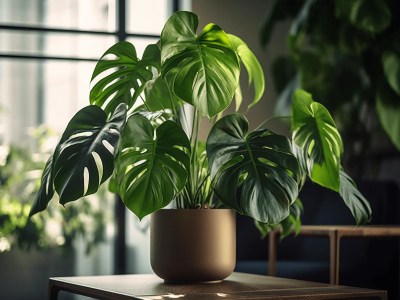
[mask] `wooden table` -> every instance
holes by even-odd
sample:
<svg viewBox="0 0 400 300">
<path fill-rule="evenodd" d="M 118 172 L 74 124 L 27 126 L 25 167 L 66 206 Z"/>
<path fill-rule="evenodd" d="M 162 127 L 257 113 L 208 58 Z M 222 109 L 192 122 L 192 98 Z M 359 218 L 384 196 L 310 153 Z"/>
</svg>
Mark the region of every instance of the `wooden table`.
<svg viewBox="0 0 400 300">
<path fill-rule="evenodd" d="M 337 248 L 336 241 L 337 243 L 337 231 L 336 227 L 332 226 L 309 226 L 303 225 L 299 234 L 300 235 L 309 236 L 313 236 L 326 237 L 329 239 L 330 263 L 330 283 L 335 285 L 335 280 L 337 272 L 336 270 L 337 262 L 336 264 L 337 258 L 336 252 Z M 277 239 L 281 233 L 277 228 L 269 233 L 269 250 L 268 255 L 269 269 L 268 274 L 271 276 L 276 276 L 277 247 Z"/>
<path fill-rule="evenodd" d="M 346 237 L 369 238 L 377 238 L 400 237 L 400 226 L 353 226 L 329 225 L 323 226 L 303 225 L 299 234 L 299 235 L 312 236 L 324 236 L 329 239 L 330 247 L 330 284 L 339 284 L 340 264 L 340 245 L 341 239 Z M 275 276 L 276 272 L 277 246 L 277 238 L 280 234 L 279 230 L 274 230 L 270 232 L 269 239 L 269 276 Z"/>
<path fill-rule="evenodd" d="M 335 247 L 336 245 L 335 257 L 336 264 L 335 269 L 335 279 L 334 283 L 339 285 L 339 279 L 340 269 L 339 271 L 340 263 L 340 245 L 342 238 L 387 238 L 400 237 L 400 226 L 357 226 L 359 227 L 351 226 L 336 226 L 337 233 Z"/>
<path fill-rule="evenodd" d="M 49 278 L 49 300 L 57 300 L 59 290 L 105 300 L 149 299 L 207 299 L 211 300 L 216 299 L 302 299 L 306 300 L 319 299 L 387 299 L 386 292 L 377 290 L 333 285 L 290 279 L 241 273 L 234 273 L 225 280 L 219 283 L 197 284 L 168 284 L 154 275 L 122 275 L 78 277 L 63 277 Z"/>
</svg>

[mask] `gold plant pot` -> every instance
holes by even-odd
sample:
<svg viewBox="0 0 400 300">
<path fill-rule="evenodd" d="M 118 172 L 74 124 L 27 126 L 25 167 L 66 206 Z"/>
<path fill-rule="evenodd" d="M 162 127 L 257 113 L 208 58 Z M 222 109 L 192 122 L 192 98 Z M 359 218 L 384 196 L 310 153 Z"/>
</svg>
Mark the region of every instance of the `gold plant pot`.
<svg viewBox="0 0 400 300">
<path fill-rule="evenodd" d="M 163 209 L 152 214 L 150 227 L 151 243 L 151 266 L 156 275 L 168 282 L 198 282 L 219 281 L 230 275 L 234 270 L 236 258 L 236 219 L 235 212 L 229 209 Z"/>
</svg>

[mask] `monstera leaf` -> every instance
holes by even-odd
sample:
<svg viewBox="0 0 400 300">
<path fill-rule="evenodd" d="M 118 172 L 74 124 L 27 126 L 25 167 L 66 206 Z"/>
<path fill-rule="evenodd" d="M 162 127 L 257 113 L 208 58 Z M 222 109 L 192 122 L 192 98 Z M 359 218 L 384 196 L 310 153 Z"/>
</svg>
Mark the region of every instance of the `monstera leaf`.
<svg viewBox="0 0 400 300">
<path fill-rule="evenodd" d="M 235 52 L 228 36 L 221 28 L 214 24 L 208 24 L 197 37 L 196 32 L 198 25 L 198 18 L 195 14 L 188 12 L 177 12 L 167 21 L 161 35 L 161 50 L 162 72 L 163 76 L 172 71 L 177 73 L 173 85 L 173 90 L 176 95 L 183 100 L 195 106 L 203 114 L 207 116 L 212 117 L 225 109 L 231 102 L 235 93 L 239 80 L 240 66 Z"/>
<path fill-rule="evenodd" d="M 294 100 L 292 106 L 292 137 L 294 142 L 303 150 L 304 160 L 306 163 L 308 175 L 310 176 L 311 180 L 323 186 L 339 192 L 340 184 L 339 174 L 340 166 L 340 161 L 343 150 L 343 146 L 341 137 L 332 118 L 327 110 L 322 104 L 313 101 L 310 94 L 301 90 L 297 90 L 294 95 Z"/>
<path fill-rule="evenodd" d="M 145 83 L 153 78 L 153 73 L 151 69 L 153 67 L 160 70 L 160 51 L 157 45 L 153 44 L 149 45 L 145 50 L 142 60 L 137 59 L 136 51 L 133 45 L 125 41 L 123 41 L 116 44 L 106 51 L 98 62 L 92 75 L 91 82 L 97 81 L 93 86 L 90 92 L 90 103 L 102 107 L 106 113 L 112 113 L 120 103 L 125 103 L 130 107 L 134 104 L 138 96 L 142 93 Z M 107 58 L 111 55 L 116 56 L 111 59 Z"/>
<path fill-rule="evenodd" d="M 346 205 L 350 210 L 357 224 L 363 224 L 369 222 L 371 218 L 372 211 L 368 201 L 357 188 L 356 184 L 354 182 L 349 175 L 347 175 L 341 168 L 340 173 L 340 194 L 344 201 Z"/>
<path fill-rule="evenodd" d="M 184 148 L 190 149 L 190 145 L 187 137 L 182 128 L 176 123 L 172 121 L 166 121 L 160 125 L 154 130 L 149 120 L 140 115 L 133 115 L 129 119 L 124 131 L 123 136 L 120 153 L 117 160 L 117 169 L 119 184 L 119 193 L 125 205 L 141 219 L 145 216 L 169 204 L 175 196 L 183 189 L 187 179 L 189 167 L 189 156 L 185 153 Z"/>
<path fill-rule="evenodd" d="M 249 106 L 249 108 L 253 106 L 258 103 L 262 96 L 264 92 L 265 86 L 264 74 L 261 66 L 259 62 L 253 53 L 248 47 L 246 43 L 235 35 L 227 34 L 233 46 L 241 61 L 245 67 L 248 73 L 249 77 L 249 85 L 254 84 L 254 88 L 255 92 L 254 97 L 252 102 Z M 241 93 L 239 85 L 239 90 L 235 93 Z M 240 105 L 236 105 L 236 109 L 238 109 Z M 241 99 L 241 95 L 239 95 L 238 99 Z"/>
<path fill-rule="evenodd" d="M 297 175 L 300 170 L 296 159 L 291 152 L 291 145 L 288 139 L 265 129 L 248 133 L 248 122 L 242 114 L 232 114 L 224 117 L 214 124 L 207 141 L 207 149 L 212 179 L 216 180 L 215 191 L 224 204 L 263 223 L 272 224 L 278 223 L 288 216 L 290 206 L 296 199 L 298 194 Z"/>
<path fill-rule="evenodd" d="M 125 123 L 126 117 L 126 105 L 121 104 L 116 108 L 115 112 L 108 121 L 105 112 L 100 108 L 96 106 L 88 106 L 80 110 L 72 119 L 69 123 L 63 135 L 54 155 L 52 172 L 54 177 L 54 183 L 55 189 L 59 195 L 61 204 L 76 200 L 86 195 L 95 193 L 103 182 L 111 176 L 114 168 L 114 156 L 120 140 L 120 133 Z"/>
<path fill-rule="evenodd" d="M 52 175 L 51 169 L 52 170 L 53 155 L 52 154 L 46 163 L 41 179 L 41 184 L 39 190 L 36 195 L 30 211 L 29 216 L 30 217 L 37 213 L 46 209 L 49 202 L 53 197 L 54 193 L 54 189 Z"/>
<path fill-rule="evenodd" d="M 159 76 L 146 83 L 144 91 L 146 102 L 146 107 L 151 111 L 158 111 L 168 109 L 173 109 L 173 110 L 182 106 L 182 102 L 173 92 L 165 77 Z"/>
</svg>

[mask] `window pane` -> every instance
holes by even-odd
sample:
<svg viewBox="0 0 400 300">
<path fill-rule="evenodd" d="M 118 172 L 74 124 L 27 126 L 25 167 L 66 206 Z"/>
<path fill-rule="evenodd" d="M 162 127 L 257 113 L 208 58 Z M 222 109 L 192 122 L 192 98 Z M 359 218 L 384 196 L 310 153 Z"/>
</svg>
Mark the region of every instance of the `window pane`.
<svg viewBox="0 0 400 300">
<path fill-rule="evenodd" d="M 144 51 L 146 47 L 150 44 L 154 44 L 158 42 L 158 39 L 148 38 L 133 38 L 131 37 L 127 39 L 127 41 L 133 44 L 137 53 L 138 58 L 140 58 L 141 60 Z"/>
<path fill-rule="evenodd" d="M 0 32 L 0 52 L 5 53 L 41 55 L 60 56 L 65 57 L 98 58 L 115 42 L 115 37 L 111 36 L 98 35 L 76 34 L 46 33 L 12 31 L 11 31 Z"/>
<path fill-rule="evenodd" d="M 40 26 L 62 28 L 87 30 L 116 31 L 115 0 L 49 0 L 45 1 L 41 0 L 0 0 L 0 23 L 25 25 L 30 26 Z"/>
<path fill-rule="evenodd" d="M 44 123 L 53 128 L 58 132 L 62 133 L 72 116 L 81 108 L 90 104 L 89 101 L 90 80 L 95 64 L 87 62 L 69 62 L 49 61 L 45 63 L 44 70 Z"/>
<path fill-rule="evenodd" d="M 15 60 L 0 59 L 0 105 L 2 109 L 0 113 L 0 141 L 7 143 L 26 144 L 29 140 L 29 129 L 43 123 L 61 134 L 72 116 L 81 108 L 89 104 L 89 82 L 95 63 L 85 62 L 49 61 Z"/>
<path fill-rule="evenodd" d="M 126 14 L 127 22 L 127 28 L 128 32 L 132 33 L 151 34 L 160 35 L 162 30 L 163 26 L 169 17 L 172 10 L 172 5 L 170 0 L 166 1 L 154 0 L 127 0 L 127 16 Z"/>
</svg>

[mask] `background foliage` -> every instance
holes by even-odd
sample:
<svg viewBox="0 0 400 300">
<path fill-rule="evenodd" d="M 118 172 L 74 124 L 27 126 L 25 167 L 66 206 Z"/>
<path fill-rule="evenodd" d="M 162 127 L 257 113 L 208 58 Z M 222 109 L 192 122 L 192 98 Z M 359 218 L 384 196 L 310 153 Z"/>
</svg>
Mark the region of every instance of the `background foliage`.
<svg viewBox="0 0 400 300">
<path fill-rule="evenodd" d="M 28 219 L 32 201 L 39 189 L 41 173 L 48 155 L 46 151 L 47 146 L 54 134 L 49 129 L 42 127 L 37 129 L 33 133 L 38 151 L 32 151 L 26 147 L 19 147 L 11 145 L 0 145 L 0 252 L 10 250 L 15 246 L 23 249 L 57 247 L 61 246 L 67 248 L 72 247 L 74 241 L 78 236 L 82 236 L 86 244 L 87 251 L 103 239 L 106 215 L 92 199 L 83 199 L 67 209 L 59 205 L 49 205 L 48 209 L 41 214 Z M 104 191 L 99 199 L 102 204 L 105 200 Z"/>
<path fill-rule="evenodd" d="M 351 169 L 354 175 L 363 174 L 366 160 L 379 152 L 384 154 L 400 149 L 400 21 L 398 17 L 400 13 L 400 6 L 397 0 L 274 0 L 272 4 L 261 32 L 261 41 L 264 46 L 268 45 L 272 31 L 277 22 L 291 19 L 291 25 L 287 38 L 288 54 L 278 57 L 273 63 L 272 70 L 275 87 L 280 95 L 275 113 L 279 115 L 288 115 L 294 91 L 300 87 L 310 92 L 316 100 L 322 102 L 332 114 L 342 135 L 346 149 L 345 154 L 345 165 L 350 166 L 349 162 L 358 159 L 357 168 Z M 386 135 L 391 142 L 381 138 Z"/>
</svg>

